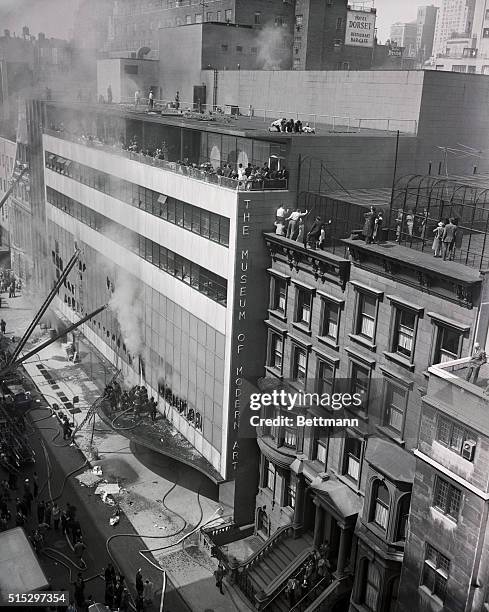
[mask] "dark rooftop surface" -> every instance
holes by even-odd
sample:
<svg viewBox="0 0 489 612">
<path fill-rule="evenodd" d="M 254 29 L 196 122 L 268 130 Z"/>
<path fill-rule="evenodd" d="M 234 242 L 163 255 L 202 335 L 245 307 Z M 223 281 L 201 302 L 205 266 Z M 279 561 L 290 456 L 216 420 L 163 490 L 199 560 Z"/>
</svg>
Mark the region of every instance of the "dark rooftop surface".
<svg viewBox="0 0 489 612">
<path fill-rule="evenodd" d="M 426 253 L 400 245 L 395 242 L 386 242 L 379 245 L 375 244 L 367 244 L 362 240 L 344 239 L 341 241 L 349 247 L 358 248 L 398 261 L 414 266 L 445 277 L 452 277 L 467 283 L 475 283 L 482 280 L 479 270 L 451 261 L 445 261 L 441 258 L 436 258 L 431 254 Z"/>
<path fill-rule="evenodd" d="M 226 114 L 213 113 L 214 120 L 206 120 L 197 118 L 198 113 L 192 112 L 189 117 L 174 110 L 166 109 L 160 112 L 147 112 L 145 105 L 137 109 L 131 104 L 88 104 L 83 102 L 54 100 L 45 102 L 56 106 L 60 105 L 77 110 L 100 112 L 110 114 L 119 113 L 126 118 L 205 131 L 224 133 L 237 136 L 287 142 L 292 139 L 314 139 L 322 136 L 349 137 L 376 137 L 397 136 L 395 131 L 380 130 L 364 128 L 359 132 L 356 127 L 352 127 L 315 122 L 316 134 L 278 132 L 269 132 L 271 122 L 281 117 L 271 116 L 266 118 L 257 116 L 250 117 L 245 115 L 233 116 Z M 312 128 L 313 124 L 310 118 L 302 121 L 304 126 L 308 120 Z M 402 137 L 415 137 L 411 134 L 401 134 Z M 202 117 L 210 117 L 203 114 Z"/>
</svg>

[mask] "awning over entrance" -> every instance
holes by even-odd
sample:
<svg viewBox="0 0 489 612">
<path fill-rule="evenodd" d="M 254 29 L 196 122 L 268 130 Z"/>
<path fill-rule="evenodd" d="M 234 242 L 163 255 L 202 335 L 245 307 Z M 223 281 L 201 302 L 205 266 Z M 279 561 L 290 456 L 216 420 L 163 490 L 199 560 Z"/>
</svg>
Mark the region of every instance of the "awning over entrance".
<svg viewBox="0 0 489 612">
<path fill-rule="evenodd" d="M 371 438 L 368 443 L 365 459 L 373 468 L 386 476 L 391 480 L 395 482 L 404 482 L 411 483 L 414 481 L 415 469 L 415 457 L 409 452 L 399 448 L 399 446 L 381 438 Z"/>
<path fill-rule="evenodd" d="M 361 511 L 362 503 L 358 496 L 346 485 L 338 480 L 327 480 L 320 482 L 312 482 L 310 486 L 316 492 L 317 496 L 331 514 L 337 518 L 341 522 L 351 517 L 355 517 Z"/>
</svg>

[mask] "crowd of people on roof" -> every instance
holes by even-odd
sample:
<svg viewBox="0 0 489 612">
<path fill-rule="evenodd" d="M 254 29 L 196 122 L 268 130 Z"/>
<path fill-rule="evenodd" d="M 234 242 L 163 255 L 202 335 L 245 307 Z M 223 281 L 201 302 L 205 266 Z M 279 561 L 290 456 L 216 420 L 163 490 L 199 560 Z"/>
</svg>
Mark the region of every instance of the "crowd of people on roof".
<svg viewBox="0 0 489 612">
<path fill-rule="evenodd" d="M 284 118 L 278 119 L 272 122 L 269 128 L 269 131 L 274 132 L 300 133 L 315 134 L 315 128 L 311 127 L 309 123 L 306 123 L 304 126 L 300 119 L 295 120 L 291 118 L 292 119 L 287 120 L 284 116 Z"/>
</svg>

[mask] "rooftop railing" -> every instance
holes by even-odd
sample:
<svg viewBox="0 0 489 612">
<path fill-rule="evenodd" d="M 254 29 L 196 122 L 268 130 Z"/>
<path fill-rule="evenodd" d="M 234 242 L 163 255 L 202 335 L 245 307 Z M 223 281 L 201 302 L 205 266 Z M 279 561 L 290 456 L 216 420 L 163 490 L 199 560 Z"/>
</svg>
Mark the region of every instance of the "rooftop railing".
<svg viewBox="0 0 489 612">
<path fill-rule="evenodd" d="M 274 120 L 282 118 L 300 120 L 305 127 L 307 123 L 314 132 L 323 134 L 334 133 L 358 133 L 366 131 L 400 132 L 404 134 L 417 134 L 419 122 L 415 119 L 406 119 L 391 117 L 358 117 L 350 115 L 343 115 L 316 113 L 309 113 L 299 109 L 277 109 L 269 107 L 259 108 L 250 105 L 242 107 L 228 104 L 217 105 L 192 102 L 186 100 L 154 99 L 151 109 L 148 97 L 141 97 L 136 105 L 134 98 L 130 99 L 126 98 L 118 102 L 113 102 L 109 105 L 129 111 L 144 111 L 197 119 L 204 121 L 214 121 L 220 124 L 231 124 L 238 118 L 259 119 L 267 130 Z M 109 104 L 105 96 L 101 96 L 96 100 L 93 95 L 89 100 L 83 99 L 67 98 L 65 92 L 51 93 L 51 98 L 45 100 L 83 104 L 87 102 Z"/>
<path fill-rule="evenodd" d="M 173 162 L 139 152 L 127 150 L 116 144 L 110 145 L 99 140 L 75 135 L 62 131 L 44 129 L 45 134 L 86 146 L 148 165 L 172 172 L 187 177 L 236 191 L 255 191 L 288 190 L 288 179 L 261 179 L 255 180 L 251 179 L 241 180 L 225 177 L 201 168 Z"/>
</svg>

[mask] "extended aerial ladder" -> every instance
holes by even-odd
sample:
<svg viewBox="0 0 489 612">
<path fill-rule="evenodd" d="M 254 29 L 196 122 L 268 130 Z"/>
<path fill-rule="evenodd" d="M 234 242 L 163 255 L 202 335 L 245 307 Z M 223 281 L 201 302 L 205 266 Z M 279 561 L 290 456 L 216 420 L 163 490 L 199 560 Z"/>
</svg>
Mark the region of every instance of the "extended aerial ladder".
<svg viewBox="0 0 489 612">
<path fill-rule="evenodd" d="M 8 360 L 7 365 L 12 364 L 17 358 L 32 334 L 38 324 L 50 305 L 55 296 L 73 268 L 79 257 L 80 252 L 77 248 L 73 255 L 55 283 L 53 287 L 25 332 Z"/>
</svg>

